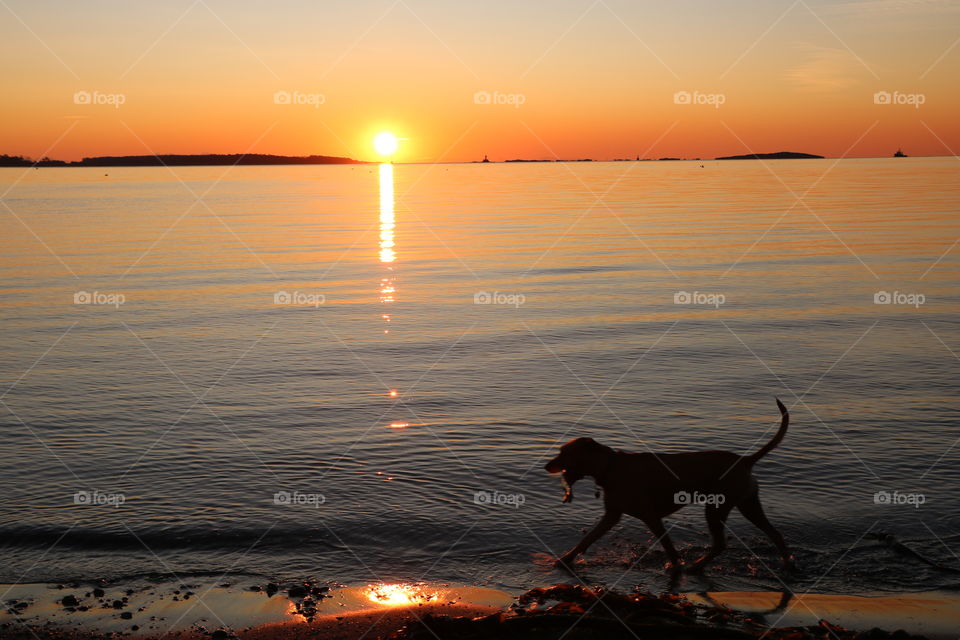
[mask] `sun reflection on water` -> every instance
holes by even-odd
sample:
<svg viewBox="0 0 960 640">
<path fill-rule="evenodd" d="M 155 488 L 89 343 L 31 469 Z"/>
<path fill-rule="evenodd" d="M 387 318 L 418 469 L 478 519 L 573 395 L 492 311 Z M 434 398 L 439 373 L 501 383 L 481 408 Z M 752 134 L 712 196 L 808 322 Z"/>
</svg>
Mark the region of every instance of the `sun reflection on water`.
<svg viewBox="0 0 960 640">
<path fill-rule="evenodd" d="M 391 263 L 396 260 L 394 235 L 395 229 L 394 194 L 393 171 L 393 165 L 388 163 L 380 164 L 380 237 L 379 242 L 380 252 L 379 256 L 382 263 Z"/>
<path fill-rule="evenodd" d="M 380 302 L 385 304 L 394 303 L 396 290 L 394 285 L 393 268 L 392 264 L 396 259 L 394 234 L 396 225 L 394 207 L 393 164 L 386 163 L 380 165 L 380 216 L 379 259 L 389 272 L 380 282 Z M 389 321 L 389 315 L 383 315 L 384 319 Z M 385 329 L 383 333 L 389 333 L 389 329 Z"/>
<path fill-rule="evenodd" d="M 382 265 L 386 268 L 387 272 L 380 280 L 379 293 L 379 303 L 384 304 L 391 304 L 395 303 L 396 288 L 394 284 L 394 263 L 396 259 L 394 232 L 396 227 L 393 174 L 393 165 L 389 163 L 380 164 L 379 184 L 380 190 L 380 216 L 379 259 Z M 391 314 L 382 313 L 381 317 L 386 324 L 382 332 L 386 335 L 390 333 L 389 327 L 392 320 Z M 391 429 L 404 429 L 410 425 L 404 421 L 394 421 L 389 424 Z M 390 388 L 388 392 L 389 398 L 396 400 L 399 394 L 396 388 Z"/>
</svg>

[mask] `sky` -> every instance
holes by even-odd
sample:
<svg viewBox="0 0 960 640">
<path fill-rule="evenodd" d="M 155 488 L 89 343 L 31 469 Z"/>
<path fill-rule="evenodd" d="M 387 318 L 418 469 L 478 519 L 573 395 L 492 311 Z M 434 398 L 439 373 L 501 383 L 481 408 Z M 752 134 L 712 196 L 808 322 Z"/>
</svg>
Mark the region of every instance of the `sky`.
<svg viewBox="0 0 960 640">
<path fill-rule="evenodd" d="M 960 147 L 960 2 L 953 0 L 523 0 L 325 0 L 321 1 L 131 0 L 1 0 L 0 5 L 0 55 L 5 98 L 0 102 L 0 153 L 73 160 L 86 156 L 179 153 L 230 153 L 319 154 L 378 160 L 371 139 L 382 130 L 402 138 L 394 161 L 425 162 L 513 159 L 703 157 L 787 150 L 837 157 L 889 156 L 900 146 L 910 155 L 956 155 Z"/>
</svg>

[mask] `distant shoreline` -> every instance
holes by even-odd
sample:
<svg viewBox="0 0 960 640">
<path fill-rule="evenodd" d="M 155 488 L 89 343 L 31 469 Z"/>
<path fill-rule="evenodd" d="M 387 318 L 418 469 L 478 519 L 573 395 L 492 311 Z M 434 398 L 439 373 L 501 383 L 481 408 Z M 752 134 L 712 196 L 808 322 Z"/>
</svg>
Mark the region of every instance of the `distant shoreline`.
<svg viewBox="0 0 960 640">
<path fill-rule="evenodd" d="M 345 157 L 316 155 L 302 156 L 287 156 L 268 154 L 172 154 L 133 156 L 108 156 L 86 157 L 78 161 L 65 161 L 46 158 L 34 160 L 20 156 L 0 155 L 0 168 L 62 167 L 66 168 L 81 167 L 96 168 L 119 167 L 204 166 L 283 166 L 306 165 L 365 165 L 380 164 L 384 161 L 357 160 Z M 390 164 L 510 164 L 639 162 L 644 163 L 669 162 L 711 162 L 733 160 L 831 159 L 840 160 L 887 159 L 893 156 L 847 156 L 838 158 L 795 152 L 777 152 L 724 156 L 710 159 L 666 157 L 659 158 L 565 159 L 521 159 L 492 160 L 485 162 L 476 160 L 439 162 L 422 161 L 398 162 Z M 917 158 L 957 157 L 948 155 L 938 156 L 911 156 Z"/>
<path fill-rule="evenodd" d="M 287 156 L 267 154 L 164 154 L 160 155 L 86 157 L 79 161 L 64 161 L 45 158 L 35 161 L 19 156 L 0 155 L 0 167 L 140 167 L 163 166 L 247 166 L 251 165 L 266 166 L 278 165 L 371 164 L 370 162 L 343 157 L 317 155 L 303 156 Z"/>
</svg>

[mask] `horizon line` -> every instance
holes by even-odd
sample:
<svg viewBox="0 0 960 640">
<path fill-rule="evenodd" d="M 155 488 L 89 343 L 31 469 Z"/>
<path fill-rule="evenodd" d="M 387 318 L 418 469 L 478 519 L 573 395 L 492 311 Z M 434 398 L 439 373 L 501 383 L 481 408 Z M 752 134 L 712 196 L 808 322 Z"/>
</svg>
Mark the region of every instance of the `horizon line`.
<svg viewBox="0 0 960 640">
<path fill-rule="evenodd" d="M 374 160 L 360 160 L 343 156 L 329 156 L 321 154 L 297 155 L 286 155 L 266 153 L 201 153 L 197 154 L 166 153 L 117 156 L 85 156 L 81 160 L 65 161 L 48 158 L 33 160 L 24 156 L 0 154 L 0 158 L 21 158 L 26 164 L 12 165 L 0 164 L 0 168 L 88 168 L 121 167 L 184 166 L 267 166 L 368 165 L 391 164 L 402 165 L 507 164 L 581 163 L 590 162 L 610 163 L 621 162 L 715 162 L 731 160 L 831 160 L 894 159 L 894 155 L 876 156 L 832 156 L 784 158 L 749 157 L 768 155 L 751 153 L 734 156 L 726 156 L 710 158 L 686 158 L 674 157 L 652 158 L 583 158 L 575 159 L 515 158 L 500 160 L 414 161 Z M 204 162 L 169 165 L 162 158 L 170 156 L 186 158 L 197 157 L 235 156 L 240 158 L 236 163 L 220 163 Z M 87 160 L 108 159 L 120 160 L 130 158 L 155 158 L 158 162 L 154 164 L 83 164 Z M 285 159 L 330 158 L 332 162 L 258 162 L 240 163 L 243 158 L 254 158 L 258 156 Z M 959 158 L 955 153 L 934 155 L 914 155 L 896 159 L 923 158 Z"/>
</svg>

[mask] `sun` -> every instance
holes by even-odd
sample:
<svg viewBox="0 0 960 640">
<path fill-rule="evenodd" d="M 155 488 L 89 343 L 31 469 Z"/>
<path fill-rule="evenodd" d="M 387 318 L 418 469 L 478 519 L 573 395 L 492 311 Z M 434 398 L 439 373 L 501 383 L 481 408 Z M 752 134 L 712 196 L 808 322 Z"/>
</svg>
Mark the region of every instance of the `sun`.
<svg viewBox="0 0 960 640">
<path fill-rule="evenodd" d="M 398 138 L 393 134 L 389 132 L 381 132 L 375 136 L 373 141 L 374 147 L 378 153 L 384 156 L 389 156 L 394 154 L 398 148 Z"/>
</svg>

